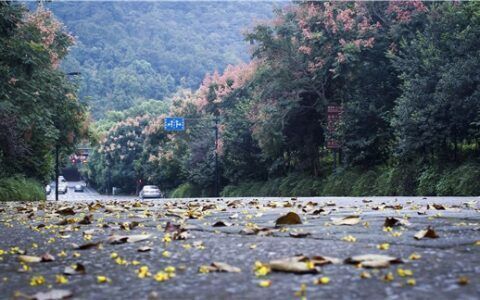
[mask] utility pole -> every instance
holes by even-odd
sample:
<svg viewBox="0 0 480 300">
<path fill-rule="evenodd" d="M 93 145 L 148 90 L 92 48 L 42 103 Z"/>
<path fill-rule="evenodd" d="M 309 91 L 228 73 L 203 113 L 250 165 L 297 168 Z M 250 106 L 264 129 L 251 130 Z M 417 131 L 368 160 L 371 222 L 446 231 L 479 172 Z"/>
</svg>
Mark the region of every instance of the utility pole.
<svg viewBox="0 0 480 300">
<path fill-rule="evenodd" d="M 55 150 L 55 200 L 58 201 L 58 197 L 59 179 L 59 146 L 57 143 Z"/>
<path fill-rule="evenodd" d="M 218 116 L 215 116 L 215 197 L 218 197 L 219 195 L 219 183 L 218 164 Z"/>
</svg>

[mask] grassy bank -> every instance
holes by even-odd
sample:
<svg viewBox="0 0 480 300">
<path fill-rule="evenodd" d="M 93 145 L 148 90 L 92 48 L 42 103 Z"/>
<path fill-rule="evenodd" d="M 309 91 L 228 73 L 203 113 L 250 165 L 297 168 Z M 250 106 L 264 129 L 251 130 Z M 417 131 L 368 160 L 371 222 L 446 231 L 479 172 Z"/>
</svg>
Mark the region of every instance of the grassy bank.
<svg viewBox="0 0 480 300">
<path fill-rule="evenodd" d="M 22 176 L 15 176 L 7 178 L 0 178 L 0 201 L 32 201 L 45 200 L 46 194 L 45 196 L 44 187 L 40 183 L 35 180 L 26 178 Z"/>
<path fill-rule="evenodd" d="M 442 196 L 480 196 L 480 164 L 471 162 L 458 166 L 416 167 L 415 165 L 386 167 L 380 167 L 370 170 L 340 170 L 324 178 L 314 178 L 299 174 L 292 174 L 286 177 L 273 179 L 266 182 L 245 182 L 238 185 L 230 185 L 225 187 L 222 192 L 222 196 L 226 197 L 247 196 L 369 196 L 373 195 L 380 196 L 384 195 L 393 196 L 411 195 Z"/>
</svg>

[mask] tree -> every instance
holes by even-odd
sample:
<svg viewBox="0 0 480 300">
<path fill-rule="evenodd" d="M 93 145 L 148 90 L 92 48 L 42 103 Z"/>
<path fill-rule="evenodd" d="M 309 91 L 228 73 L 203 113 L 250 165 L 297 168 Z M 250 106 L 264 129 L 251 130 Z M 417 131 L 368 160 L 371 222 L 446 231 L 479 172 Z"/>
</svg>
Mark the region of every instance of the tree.
<svg viewBox="0 0 480 300">
<path fill-rule="evenodd" d="M 397 155 L 407 160 L 418 156 L 426 158 L 434 157 L 457 159 L 459 144 L 477 142 L 480 101 L 480 94 L 478 69 L 480 65 L 480 21 L 479 16 L 480 4 L 473 2 L 459 4 L 445 3 L 432 5 L 426 21 L 425 29 L 418 32 L 413 40 L 403 40 L 399 51 L 393 58 L 396 67 L 401 74 L 402 84 L 402 94 L 398 100 L 393 121 L 396 130 L 397 144 Z"/>
<path fill-rule="evenodd" d="M 3 1 L 0 5 L 0 24 L 2 25 L 0 33 L 0 72 L 2 76 L 0 82 L 0 152 L 2 175 L 7 176 L 18 173 L 44 181 L 50 177 L 53 167 L 53 150 L 56 144 L 67 152 L 71 150 L 77 140 L 83 137 L 87 130 L 85 126 L 86 118 L 85 108 L 77 101 L 76 88 L 58 67 L 61 60 L 67 55 L 69 47 L 73 44 L 73 39 L 50 12 L 41 7 L 34 12 L 28 12 L 24 7 Z"/>
</svg>

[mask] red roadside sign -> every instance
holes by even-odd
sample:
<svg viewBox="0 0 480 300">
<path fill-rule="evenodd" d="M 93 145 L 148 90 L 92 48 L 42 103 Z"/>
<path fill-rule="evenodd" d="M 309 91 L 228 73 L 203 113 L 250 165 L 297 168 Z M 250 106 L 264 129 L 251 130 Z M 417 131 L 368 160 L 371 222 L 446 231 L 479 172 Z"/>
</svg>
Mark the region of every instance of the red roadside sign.
<svg viewBox="0 0 480 300">
<path fill-rule="evenodd" d="M 343 110 L 342 106 L 336 105 L 332 105 L 327 107 L 327 129 L 330 135 L 334 134 L 339 123 L 341 114 Z M 340 145 L 338 141 L 334 138 L 329 138 L 327 141 L 327 148 L 330 149 L 339 149 Z"/>
</svg>

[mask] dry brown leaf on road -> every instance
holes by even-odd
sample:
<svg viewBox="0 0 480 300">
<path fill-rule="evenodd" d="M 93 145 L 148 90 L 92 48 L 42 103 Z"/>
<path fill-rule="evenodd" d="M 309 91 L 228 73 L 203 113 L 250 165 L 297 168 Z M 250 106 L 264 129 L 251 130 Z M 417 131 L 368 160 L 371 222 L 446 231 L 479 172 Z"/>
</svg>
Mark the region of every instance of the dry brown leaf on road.
<svg viewBox="0 0 480 300">
<path fill-rule="evenodd" d="M 415 239 L 419 240 L 425 238 L 437 238 L 439 237 L 435 231 L 430 227 L 426 228 L 428 229 L 418 231 L 414 236 Z"/>
<path fill-rule="evenodd" d="M 290 232 L 289 235 L 290 237 L 297 238 L 304 238 L 311 235 L 311 233 L 309 232 Z"/>
<path fill-rule="evenodd" d="M 151 236 L 150 234 L 141 234 L 137 235 L 113 235 L 109 237 L 108 236 L 107 242 L 111 244 L 118 244 L 139 242 L 145 240 L 149 239 Z"/>
<path fill-rule="evenodd" d="M 67 218 L 63 219 L 55 224 L 56 225 L 63 226 L 75 223 L 77 221 L 73 218 Z"/>
<path fill-rule="evenodd" d="M 409 226 L 411 225 L 410 222 L 404 219 L 400 219 L 393 217 L 386 217 L 383 227 L 390 227 L 405 226 Z"/>
<path fill-rule="evenodd" d="M 63 274 L 68 275 L 84 275 L 86 272 L 86 270 L 83 264 L 79 263 L 73 264 L 75 265 L 65 267 Z"/>
<path fill-rule="evenodd" d="M 57 214 L 64 215 L 74 215 L 76 214 L 73 208 L 71 207 L 62 207 L 60 208 L 55 211 Z"/>
<path fill-rule="evenodd" d="M 338 258 L 331 257 L 325 256 L 312 256 L 314 257 L 310 257 L 309 260 L 314 263 L 315 266 L 320 266 L 328 264 L 338 264 L 342 263 L 342 260 Z"/>
<path fill-rule="evenodd" d="M 241 269 L 237 267 L 232 266 L 226 263 L 220 262 L 213 262 L 208 266 L 204 265 L 200 267 L 199 271 L 202 273 L 215 272 L 222 272 L 237 273 L 241 272 Z"/>
<path fill-rule="evenodd" d="M 181 229 L 181 225 L 178 225 L 173 223 L 169 221 L 168 221 L 165 227 L 164 232 L 168 232 L 171 233 L 179 231 Z"/>
<path fill-rule="evenodd" d="M 148 246 L 143 246 L 139 248 L 136 250 L 139 252 L 147 252 L 152 250 L 152 248 Z"/>
<path fill-rule="evenodd" d="M 299 215 L 293 212 L 289 212 L 285 215 L 280 217 L 276 220 L 276 226 L 283 225 L 291 225 L 302 224 L 301 217 L 300 219 Z"/>
<path fill-rule="evenodd" d="M 42 262 L 48 262 L 55 261 L 55 257 L 49 253 L 47 252 L 48 253 L 44 253 L 41 257 Z"/>
<path fill-rule="evenodd" d="M 402 259 L 395 257 L 386 255 L 374 254 L 367 254 L 361 255 L 351 257 L 346 259 L 344 263 L 352 264 L 356 264 L 366 268 L 384 268 L 388 267 L 392 264 L 403 263 Z"/>
<path fill-rule="evenodd" d="M 92 224 L 93 219 L 93 215 L 86 215 L 83 219 L 78 222 L 78 224 L 83 225 L 87 225 Z"/>
<path fill-rule="evenodd" d="M 278 272 L 282 272 L 300 274 L 315 274 L 320 272 L 320 268 L 317 266 L 305 256 L 294 256 L 296 257 L 291 257 L 275 260 L 269 261 L 268 265 L 272 271 Z"/>
<path fill-rule="evenodd" d="M 433 204 L 427 204 L 427 209 L 443 210 L 445 210 L 446 209 L 444 205 L 439 204 L 435 204 L 435 203 Z"/>
<path fill-rule="evenodd" d="M 136 221 L 131 221 L 133 222 L 124 222 L 120 224 L 120 229 L 125 230 L 131 230 L 140 225 L 140 223 Z"/>
<path fill-rule="evenodd" d="M 97 248 L 102 242 L 98 241 L 100 242 L 93 242 L 82 244 L 83 245 L 72 244 L 73 248 L 77 250 L 86 250 L 94 248 Z"/>
<path fill-rule="evenodd" d="M 18 259 L 20 262 L 29 263 L 34 263 L 41 262 L 42 260 L 42 258 L 38 256 L 23 255 L 19 255 L 18 258 Z"/>
<path fill-rule="evenodd" d="M 57 289 L 53 289 L 47 292 L 38 292 L 35 294 L 29 297 L 29 299 L 36 300 L 58 300 L 65 299 L 69 298 L 73 296 L 73 293 L 69 290 Z"/>
<path fill-rule="evenodd" d="M 213 267 L 218 268 L 216 269 L 220 272 L 232 272 L 236 273 L 241 272 L 241 269 L 237 267 L 232 266 L 226 263 L 220 262 L 214 262 L 210 265 Z"/>
<path fill-rule="evenodd" d="M 211 226 L 214 227 L 228 227 L 234 225 L 231 223 L 222 221 L 218 221 L 216 222 Z"/>
<path fill-rule="evenodd" d="M 355 225 L 359 223 L 361 219 L 359 216 L 353 215 L 352 216 L 340 217 L 341 218 L 336 217 L 332 217 L 331 220 L 332 221 L 331 224 L 336 225 Z"/>
</svg>

